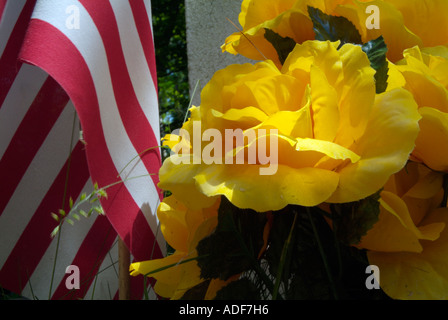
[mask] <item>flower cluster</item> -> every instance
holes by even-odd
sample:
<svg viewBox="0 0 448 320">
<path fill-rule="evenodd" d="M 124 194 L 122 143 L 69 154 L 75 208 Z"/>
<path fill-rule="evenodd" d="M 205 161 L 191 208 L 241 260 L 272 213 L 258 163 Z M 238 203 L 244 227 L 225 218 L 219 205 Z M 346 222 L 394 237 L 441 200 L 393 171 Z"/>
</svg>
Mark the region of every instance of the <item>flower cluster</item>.
<svg viewBox="0 0 448 320">
<path fill-rule="evenodd" d="M 241 298 L 303 298 L 305 260 L 312 260 L 315 253 L 326 262 L 322 240 L 328 229 L 335 237 L 340 268 L 343 253 L 362 253 L 369 264 L 378 266 L 381 276 L 378 280 L 384 292 L 393 299 L 447 299 L 448 294 L 448 232 L 445 227 L 448 217 L 447 199 L 448 187 L 448 21 L 448 0 L 281 0 L 244 0 L 239 18 L 243 30 L 229 36 L 222 47 L 224 51 L 245 56 L 260 62 L 229 66 L 216 73 L 201 93 L 201 106 L 190 108 L 190 116 L 181 129 L 165 137 L 163 143 L 173 151 L 161 166 L 159 187 L 170 192 L 158 208 L 161 229 L 171 253 L 162 259 L 133 263 L 131 267 L 131 275 L 141 274 L 157 279 L 155 290 L 161 296 L 176 299 L 184 297 L 211 299 L 246 294 Z M 332 272 L 324 263 L 333 297 L 338 297 Z"/>
</svg>

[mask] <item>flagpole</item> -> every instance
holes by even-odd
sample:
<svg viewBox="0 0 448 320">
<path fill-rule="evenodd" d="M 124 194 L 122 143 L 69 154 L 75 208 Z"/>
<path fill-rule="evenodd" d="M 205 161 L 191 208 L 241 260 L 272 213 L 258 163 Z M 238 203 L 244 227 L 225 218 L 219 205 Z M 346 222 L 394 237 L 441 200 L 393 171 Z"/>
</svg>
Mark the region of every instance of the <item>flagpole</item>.
<svg viewBox="0 0 448 320">
<path fill-rule="evenodd" d="M 120 237 L 118 242 L 119 258 L 119 300 L 130 300 L 130 275 L 129 271 L 130 261 L 130 254 L 129 250 L 122 239 Z"/>
</svg>

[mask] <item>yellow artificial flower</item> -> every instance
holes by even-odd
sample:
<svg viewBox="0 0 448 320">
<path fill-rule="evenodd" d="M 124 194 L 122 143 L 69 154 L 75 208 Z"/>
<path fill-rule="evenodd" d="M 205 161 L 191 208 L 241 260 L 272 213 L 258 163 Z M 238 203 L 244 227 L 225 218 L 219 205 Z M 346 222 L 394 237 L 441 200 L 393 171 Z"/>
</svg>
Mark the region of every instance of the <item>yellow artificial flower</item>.
<svg viewBox="0 0 448 320">
<path fill-rule="evenodd" d="M 416 146 L 412 154 L 412 159 L 416 161 L 422 162 L 434 170 L 448 172 L 448 48 L 443 46 L 419 49 L 417 46 L 404 51 L 404 60 L 399 62 L 397 66 L 390 66 L 399 70 L 399 75 L 395 74 L 395 80 L 391 80 L 394 86 L 402 86 L 413 94 L 415 100 L 419 106 L 418 110 L 422 117 L 419 123 L 420 131 L 416 141 Z"/>
<path fill-rule="evenodd" d="M 243 0 L 239 20 L 243 32 L 236 32 L 228 37 L 222 47 L 223 51 L 235 54 L 239 53 L 253 60 L 272 59 L 278 66 L 280 63 L 273 45 L 264 38 L 265 28 L 270 29 L 282 36 L 291 38 L 298 43 L 314 39 L 313 25 L 308 13 L 308 6 L 320 9 L 325 14 L 345 17 L 352 22 L 359 32 L 364 43 L 377 38 L 382 35 L 388 48 L 387 58 L 394 62 L 401 60 L 403 50 L 415 46 L 425 46 L 448 45 L 448 21 L 445 16 L 448 11 L 448 1 L 444 0 L 345 0 L 282 0 L 278 1 L 264 0 Z M 378 14 L 379 21 L 374 21 L 374 14 Z M 376 6 L 376 12 L 371 10 L 371 5 Z M 377 26 L 371 27 L 372 20 Z"/>
<path fill-rule="evenodd" d="M 411 162 L 398 173 L 392 176 L 381 193 L 379 221 L 367 232 L 357 247 L 367 249 L 369 263 L 379 267 L 379 283 L 382 289 L 391 297 L 395 299 L 448 299 L 448 229 L 444 227 L 448 221 L 448 209 L 445 205 L 441 207 L 443 195 L 443 174 L 432 170 L 419 163 Z"/>
<path fill-rule="evenodd" d="M 220 201 L 218 197 L 214 198 L 214 202 L 212 206 L 194 210 L 188 208 L 174 196 L 172 195 L 163 200 L 158 209 L 158 215 L 161 225 L 161 230 L 167 243 L 176 251 L 164 258 L 132 263 L 130 266 L 131 275 L 135 276 L 140 275 L 147 275 L 156 279 L 157 281 L 154 287 L 155 292 L 159 295 L 166 298 L 177 299 L 181 298 L 187 290 L 205 281 L 200 278 L 200 269 L 197 264 L 195 258 L 197 258 L 196 246 L 200 240 L 207 236 L 213 231 L 217 224 L 217 217 Z M 212 280 L 209 286 L 206 298 L 213 298 L 215 294 L 226 282 L 216 280 Z M 198 203 L 198 207 L 202 206 Z"/>
<path fill-rule="evenodd" d="M 170 140 L 180 142 L 177 153 L 165 160 L 159 173 L 160 180 L 159 187 L 173 192 L 190 208 L 194 208 L 198 199 L 211 204 L 213 197 L 224 194 L 238 208 L 248 208 L 261 212 L 280 209 L 289 204 L 314 206 L 326 201 L 337 203 L 356 201 L 377 192 L 391 176 L 404 166 L 413 148 L 419 130 L 417 106 L 410 93 L 401 87 L 375 95 L 374 72 L 366 55 L 358 45 L 346 44 L 338 50 L 339 42 L 308 41 L 295 47 L 280 70 L 269 60 L 254 64 L 232 65 L 217 72 L 203 90 L 201 96 L 201 107 L 192 107 L 190 119 L 184 125 L 179 135 L 170 135 Z M 235 146 L 232 135 L 228 149 L 227 133 L 239 131 L 247 140 Z M 266 163 L 268 153 L 273 161 Z M 250 157 L 254 150 L 258 151 L 254 158 Z M 237 163 L 241 154 L 244 161 Z M 249 138 L 254 131 L 255 137 Z"/>
</svg>

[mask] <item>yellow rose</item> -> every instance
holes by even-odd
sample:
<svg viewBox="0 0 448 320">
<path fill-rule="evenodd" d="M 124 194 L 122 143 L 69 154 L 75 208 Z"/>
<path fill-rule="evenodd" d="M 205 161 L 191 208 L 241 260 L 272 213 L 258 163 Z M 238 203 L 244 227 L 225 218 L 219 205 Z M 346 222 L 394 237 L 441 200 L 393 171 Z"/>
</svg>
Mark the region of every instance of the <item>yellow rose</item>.
<svg viewBox="0 0 448 320">
<path fill-rule="evenodd" d="M 203 90 L 201 96 L 201 106 L 192 108 L 191 116 L 178 135 L 171 135 L 169 140 L 180 143 L 174 149 L 178 152 L 165 160 L 159 173 L 160 180 L 159 187 L 173 192 L 190 208 L 194 208 L 197 200 L 213 202 L 215 196 L 224 195 L 238 208 L 248 208 L 261 212 L 280 209 L 289 204 L 314 206 L 326 201 L 340 203 L 360 200 L 378 191 L 392 174 L 400 170 L 405 164 L 414 146 L 420 116 L 411 94 L 401 87 L 379 94 L 375 94 L 374 72 L 366 55 L 358 45 L 346 44 L 338 51 L 339 42 L 309 41 L 296 46 L 280 70 L 269 60 L 254 64 L 232 65 L 217 72 Z M 236 132 L 249 138 L 241 144 L 234 145 L 234 139 L 230 134 Z M 266 163 L 268 153 L 273 161 Z M 254 149 L 258 151 L 252 159 Z M 227 137 L 231 139 L 229 148 Z"/>
<path fill-rule="evenodd" d="M 270 29 L 282 36 L 292 38 L 295 42 L 300 43 L 314 38 L 313 24 L 308 14 L 307 7 L 310 6 L 319 9 L 326 14 L 345 17 L 353 23 L 359 32 L 364 43 L 377 38 L 382 34 L 389 49 L 387 55 L 388 59 L 395 62 L 401 59 L 403 50 L 417 45 L 422 46 L 448 45 L 448 21 L 445 16 L 448 11 L 448 0 L 361 0 L 287 0 L 281 1 L 259 0 L 244 0 L 242 4 L 239 19 L 244 35 L 240 32 L 236 32 L 227 38 L 222 49 L 233 54 L 241 54 L 251 59 L 258 60 L 271 59 L 279 66 L 277 54 L 271 43 L 264 38 L 265 28 Z M 379 22 L 373 20 L 375 11 L 371 11 L 370 5 L 376 6 L 379 17 Z M 372 28 L 367 25 L 373 22 L 380 24 Z"/>
<path fill-rule="evenodd" d="M 441 206 L 443 195 L 443 174 L 431 170 L 421 164 L 410 162 L 404 169 L 390 178 L 381 194 L 379 220 L 367 233 L 362 239 L 358 247 L 368 249 L 368 258 L 370 264 L 378 266 L 380 272 L 379 283 L 382 289 L 391 297 L 395 299 L 448 299 L 448 229 L 444 227 L 448 220 L 448 208 Z"/>
<path fill-rule="evenodd" d="M 164 258 L 133 263 L 130 267 L 131 275 L 135 276 L 147 274 L 157 280 L 154 289 L 157 294 L 165 298 L 178 299 L 182 297 L 186 291 L 204 281 L 200 276 L 200 269 L 195 260 L 197 257 L 196 247 L 199 241 L 211 233 L 217 224 L 217 215 L 220 202 L 218 198 L 214 198 L 215 202 L 212 206 L 194 210 L 188 208 L 174 196 L 172 195 L 163 200 L 158 209 L 158 216 L 161 226 L 161 230 L 167 243 L 176 251 Z M 217 280 L 212 280 L 209 286 L 206 298 L 213 298 L 216 292 L 225 282 Z M 198 208 L 202 204 L 197 204 Z"/>
<path fill-rule="evenodd" d="M 399 62 L 397 66 L 390 66 L 399 70 L 399 73 L 392 82 L 396 86 L 403 86 L 412 93 L 419 107 L 418 110 L 422 117 L 419 123 L 420 127 L 420 132 L 416 141 L 416 146 L 412 154 L 413 160 L 425 163 L 434 170 L 448 172 L 448 47 L 437 47 L 420 49 L 416 47 L 405 50 L 404 55 L 404 60 Z"/>
</svg>

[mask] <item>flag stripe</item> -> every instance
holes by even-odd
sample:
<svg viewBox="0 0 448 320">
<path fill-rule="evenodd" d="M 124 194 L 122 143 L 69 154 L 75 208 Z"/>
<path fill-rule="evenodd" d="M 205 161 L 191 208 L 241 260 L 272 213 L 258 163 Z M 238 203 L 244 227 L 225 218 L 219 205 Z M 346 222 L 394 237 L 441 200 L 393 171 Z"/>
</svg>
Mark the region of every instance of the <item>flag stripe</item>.
<svg viewBox="0 0 448 320">
<path fill-rule="evenodd" d="M 87 273 L 80 274 L 80 289 L 74 290 L 68 290 L 65 283 L 69 273 L 65 276 L 54 293 L 51 299 L 76 299 L 83 298 L 94 280 L 104 258 L 112 246 L 116 238 L 116 233 L 107 219 L 100 217 L 95 220 L 94 224 L 85 238 L 74 259 L 71 264 L 77 266 L 81 270 L 87 270 Z M 102 239 L 97 247 L 92 247 L 91 242 L 97 242 L 98 239 Z"/>
<path fill-rule="evenodd" d="M 13 193 L 34 157 L 66 105 L 69 99 L 64 90 L 50 77 L 48 77 L 25 116 L 4 155 L 0 160 L 0 181 L 2 181 L 2 196 L 0 199 L 0 217 L 3 212 L 9 199 Z M 46 108 L 45 117 L 40 117 L 41 113 Z M 45 107 L 51 104 L 51 109 Z"/>
<path fill-rule="evenodd" d="M 0 22 L 1 22 L 3 14 L 3 13 L 6 3 L 7 0 L 0 0 Z"/>
<path fill-rule="evenodd" d="M 29 57 L 33 57 L 33 62 L 41 66 L 45 66 L 47 72 L 60 82 L 62 86 L 72 98 L 73 102 L 77 109 L 86 139 L 91 142 L 86 146 L 86 150 L 93 181 L 103 186 L 116 182 L 110 177 L 118 177 L 118 172 L 115 168 L 113 161 L 109 158 L 109 152 L 101 128 L 97 123 L 101 123 L 105 126 L 103 119 L 100 115 L 100 108 L 95 90 L 97 85 L 94 81 L 86 63 L 78 50 L 73 46 L 72 42 L 51 25 L 43 21 L 34 19 L 29 28 L 28 36 L 34 38 L 34 45 L 25 47 L 22 52 L 22 58 L 27 62 Z M 136 258 L 140 260 L 148 259 L 150 254 L 146 249 L 148 244 L 154 240 L 154 236 L 144 216 L 128 192 L 123 183 L 106 190 L 111 196 L 102 202 L 110 220 L 121 237 L 130 248 Z M 58 61 L 61 57 L 65 58 L 67 63 L 63 67 L 53 62 Z M 155 257 L 162 255 L 160 249 L 156 246 Z M 138 227 L 138 232 L 134 232 L 131 237 L 130 231 Z M 76 67 L 77 73 L 66 72 Z M 82 90 L 82 95 L 75 94 L 78 90 Z M 119 198 L 113 197 L 120 191 Z M 119 124 L 114 127 L 116 133 Z M 110 121 L 112 116 L 105 119 Z M 92 144 L 96 148 L 89 148 Z M 112 132 L 108 137 L 113 137 Z M 123 212 L 129 213 L 123 216 Z M 46 44 L 47 40 L 51 45 Z M 108 105 L 103 103 L 103 107 Z"/>
<path fill-rule="evenodd" d="M 69 30 L 57 16 L 64 14 L 65 7 L 77 4 L 77 1 L 62 0 L 51 2 L 51 11 L 46 7 L 39 8 L 39 4 L 33 16 L 36 20 L 41 19 L 52 25 L 68 38 L 80 52 L 87 65 L 87 72 L 91 72 L 96 91 L 100 93 L 98 97 L 100 110 L 101 120 L 93 124 L 102 123 L 107 146 L 117 171 L 121 172 L 123 168 L 132 168 L 132 170 L 124 170 L 121 175 L 123 180 L 131 176 L 141 176 L 155 173 L 147 171 L 140 158 L 129 165 L 130 160 L 138 154 L 129 138 L 123 125 L 122 118 L 117 109 L 117 104 L 114 98 L 115 94 L 110 78 L 109 67 L 103 41 L 91 18 L 90 13 L 80 6 L 80 14 L 84 30 L 89 30 L 89 43 L 85 42 L 85 36 L 77 30 Z M 124 183 L 139 207 L 149 202 L 153 204 L 155 195 L 160 199 L 160 193 L 154 185 L 150 185 L 146 179 Z M 49 49 L 34 42 L 34 46 L 38 46 L 42 50 L 34 50 L 30 55 L 34 60 L 39 59 L 39 66 L 46 69 L 48 64 L 53 64 L 61 59 L 66 60 L 63 55 L 47 59 L 47 53 Z M 61 71 L 60 78 L 72 76 L 71 70 L 68 66 L 77 68 L 76 64 L 66 64 L 62 65 L 56 64 L 54 68 Z M 80 81 L 73 82 L 71 92 L 77 93 L 86 91 L 86 86 L 82 84 L 82 76 Z M 131 125 L 126 129 L 136 131 L 136 137 L 145 137 L 144 133 Z M 57 50 L 64 50 L 64 45 L 51 42 L 52 46 L 57 47 Z M 83 124 L 87 140 L 93 138 L 88 136 L 90 129 Z M 147 212 L 146 216 L 150 219 L 154 212 Z M 81 122 L 83 118 L 91 120 L 89 116 L 84 117 L 80 114 Z M 49 4 L 51 0 L 47 0 L 44 4 Z M 90 52 L 95 52 L 94 57 Z M 123 154 L 129 156 L 124 158 Z M 144 160 L 148 161 L 146 156 Z M 60 39 L 52 39 L 57 41 Z M 124 111 L 128 110 L 124 107 Z"/>
<path fill-rule="evenodd" d="M 146 9 L 145 5 L 143 1 L 130 1 L 130 5 L 135 22 L 137 28 L 140 41 L 144 50 L 144 54 L 151 73 L 152 78 L 154 85 L 155 90 L 157 93 L 157 82 L 156 61 L 154 53 L 155 51 L 153 38 L 152 31 L 152 27 L 148 18 L 148 13 Z"/>
<path fill-rule="evenodd" d="M 131 3 L 118 0 L 112 0 L 111 3 L 117 22 L 121 45 L 130 79 L 140 106 L 152 128 L 158 127 L 158 108 L 151 107 L 157 104 L 158 99 L 157 94 L 156 78 L 153 78 L 155 70 L 155 66 L 152 61 L 147 59 L 147 52 L 152 49 L 146 45 L 153 43 L 150 38 L 144 44 L 139 40 L 145 36 L 152 36 L 150 31 L 148 31 L 142 27 L 143 21 L 148 21 L 147 16 L 144 20 L 145 15 L 140 15 L 140 27 L 138 28 L 135 23 L 128 23 L 136 19 L 131 8 Z M 157 130 L 154 134 L 158 142 L 160 139 L 160 134 Z M 141 3 L 141 0 L 131 2 L 135 4 Z M 147 11 L 143 5 L 141 10 Z M 148 28 L 150 23 L 147 23 Z"/>
<path fill-rule="evenodd" d="M 117 253 L 114 247 L 118 234 L 130 248 L 133 258 L 138 261 L 162 257 L 163 236 L 158 231 L 158 222 L 155 210 L 163 195 L 157 187 L 161 157 L 157 146 L 160 141 L 156 74 L 150 0 L 100 0 L 96 1 L 72 0 L 0 0 L 0 67 L 2 71 L 0 85 L 0 205 L 0 286 L 30 297 L 60 299 L 73 299 L 93 297 L 117 297 L 118 282 L 116 268 Z M 68 212 L 67 201 L 69 196 L 79 201 L 79 193 L 93 190 L 93 181 L 102 187 L 113 184 L 106 189 L 109 198 L 100 200 L 107 217 L 95 216 L 77 221 L 74 227 L 66 223 L 58 235 L 60 242 L 50 238 L 49 234 L 56 225 L 50 214 L 64 206 Z M 78 265 L 81 273 L 81 289 L 69 293 L 65 281 L 68 276 L 64 271 L 69 264 Z M 143 294 L 143 280 L 132 277 L 132 298 L 141 299 Z M 85 143 L 77 140 L 78 125 L 82 125 Z M 79 116 L 79 123 L 73 118 L 75 109 Z M 91 205 L 84 203 L 83 207 L 87 212 Z M 50 276 L 54 260 L 54 273 Z M 51 278 L 52 288 L 47 287 Z M 76 147 L 69 151 L 71 143 Z M 71 170 L 67 176 L 69 161 Z M 153 146 L 154 150 L 144 151 Z M 66 159 L 71 150 L 71 158 Z"/>
<path fill-rule="evenodd" d="M 0 160 L 3 156 L 5 151 L 9 145 L 27 112 L 48 76 L 48 75 L 40 69 L 27 64 L 23 64 L 0 110 Z"/>
<path fill-rule="evenodd" d="M 49 213 L 56 211 L 63 206 L 55 207 L 55 203 L 63 199 L 66 182 L 67 168 L 70 162 L 67 160 L 39 207 L 34 214 L 19 240 L 0 271 L 0 278 L 4 279 L 1 285 L 15 292 L 21 292 L 49 245 L 52 239 L 49 235 L 57 224 L 53 219 Z M 81 142 L 75 146 L 70 163 L 74 172 L 79 173 L 76 175 L 71 175 L 68 186 L 67 194 L 72 195 L 77 198 L 88 177 L 87 165 Z M 12 277 L 7 276 L 12 274 L 16 274 L 20 277 L 19 281 Z M 68 211 L 67 200 L 64 209 Z M 84 171 L 85 175 L 81 175 Z"/>
<path fill-rule="evenodd" d="M 12 1 L 5 0 L 3 3 L 3 8 L 4 12 L 8 11 L 8 14 L 2 14 L 0 22 L 0 26 L 2 30 L 0 34 L 0 57 L 2 56 L 5 48 L 8 43 L 11 34 L 14 29 L 22 11 L 26 3 L 26 0 L 22 0 Z M 6 3 L 9 6 L 6 9 Z M 24 34 L 21 36 L 23 40 L 23 38 Z"/>
<path fill-rule="evenodd" d="M 126 62 L 120 42 L 120 36 L 114 12 L 110 3 L 104 0 L 93 1 L 85 0 L 80 0 L 81 4 L 85 7 L 92 18 L 103 41 L 111 77 L 113 89 L 117 103 L 118 109 L 126 131 L 138 155 L 151 146 L 157 146 L 158 142 L 145 115 L 142 110 L 137 98 L 126 66 Z M 149 173 L 157 173 L 160 162 L 160 155 L 157 148 L 146 153 L 142 159 Z M 156 185 L 158 181 L 158 176 L 154 174 L 151 177 Z"/>
<path fill-rule="evenodd" d="M 0 268 L 2 267 L 8 256 L 23 233 L 29 221 L 50 189 L 53 182 L 58 176 L 71 152 L 70 145 L 76 145 L 76 140 L 71 143 L 72 139 L 71 127 L 74 119 L 74 108 L 70 102 L 61 115 L 33 160 L 9 201 L 4 213 L 0 217 Z M 61 198 L 54 205 L 61 209 L 63 199 Z M 67 123 L 71 126 L 67 129 Z"/>
<path fill-rule="evenodd" d="M 2 81 L 0 81 L 0 109 L 20 67 L 20 62 L 17 61 L 17 57 L 19 53 L 27 28 L 30 17 L 36 0 L 28 0 L 26 3 L 17 21 L 4 50 L 1 55 L 0 62 L 0 66 Z"/>
<path fill-rule="evenodd" d="M 82 218 L 78 221 L 74 219 L 74 226 L 66 223 L 62 226 L 56 238 L 54 238 L 30 278 L 27 285 L 22 291 L 22 295 L 41 300 L 50 298 L 50 285 L 52 293 L 61 281 L 62 281 L 66 271 L 66 267 L 72 264 L 73 259 L 80 247 L 83 240 L 89 231 L 93 224 L 97 215 L 93 215 L 87 219 Z M 93 185 L 89 179 L 82 190 L 82 193 L 90 194 L 93 190 Z M 87 212 L 91 208 L 90 203 L 82 203 L 79 208 Z M 73 199 L 76 201 L 80 201 L 80 197 Z M 81 275 L 86 271 L 81 270 Z M 93 248 L 96 244 L 92 243 Z M 62 202 L 62 198 L 59 202 Z"/>
</svg>

